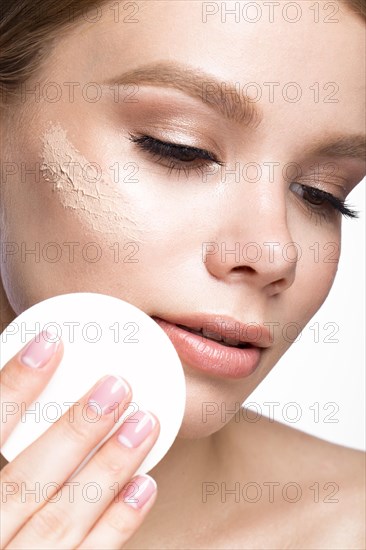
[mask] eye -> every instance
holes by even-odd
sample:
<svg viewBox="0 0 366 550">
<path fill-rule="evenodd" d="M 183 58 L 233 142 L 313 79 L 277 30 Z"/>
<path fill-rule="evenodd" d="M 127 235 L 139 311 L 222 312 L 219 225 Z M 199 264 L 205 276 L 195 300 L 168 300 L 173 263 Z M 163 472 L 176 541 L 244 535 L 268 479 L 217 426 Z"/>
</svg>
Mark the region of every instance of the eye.
<svg viewBox="0 0 366 550">
<path fill-rule="evenodd" d="M 358 218 L 358 213 L 347 205 L 346 202 L 327 192 L 310 186 L 295 182 L 290 185 L 291 190 L 293 191 L 301 197 L 306 205 L 312 213 L 316 213 L 326 218 L 326 214 L 330 212 L 336 213 L 340 212 L 343 216 L 351 218 Z"/>
<path fill-rule="evenodd" d="M 150 136 L 145 135 L 138 137 L 130 134 L 130 140 L 138 146 L 141 150 L 146 152 L 156 159 L 157 163 L 167 167 L 169 169 L 169 173 L 173 171 L 183 171 L 188 175 L 191 170 L 202 172 L 208 164 L 213 163 L 223 165 L 215 155 L 207 150 L 175 143 L 161 141 Z"/>
<path fill-rule="evenodd" d="M 316 205 L 321 205 L 325 203 L 326 199 L 319 194 L 316 189 L 309 187 L 306 188 L 304 185 L 302 196 L 305 200 L 311 204 Z"/>
</svg>

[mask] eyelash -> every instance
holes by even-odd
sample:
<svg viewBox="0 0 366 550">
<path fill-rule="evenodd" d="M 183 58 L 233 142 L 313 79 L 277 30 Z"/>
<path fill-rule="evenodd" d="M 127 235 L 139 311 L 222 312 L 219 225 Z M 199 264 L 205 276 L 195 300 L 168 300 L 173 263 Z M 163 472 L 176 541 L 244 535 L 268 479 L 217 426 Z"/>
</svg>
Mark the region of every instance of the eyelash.
<svg viewBox="0 0 366 550">
<path fill-rule="evenodd" d="M 130 140 L 138 146 L 142 150 L 152 155 L 158 162 L 162 160 L 170 162 L 166 166 L 170 175 L 175 170 L 178 174 L 182 171 L 187 175 L 194 169 L 199 175 L 204 173 L 205 166 L 210 163 L 215 163 L 221 166 L 224 165 L 215 155 L 206 150 L 190 146 L 180 145 L 161 141 L 146 135 L 139 137 L 130 134 Z M 183 158 L 179 158 L 179 156 L 184 157 L 185 154 L 195 157 L 188 160 Z M 197 159 L 202 161 L 197 165 L 192 163 Z"/>
<path fill-rule="evenodd" d="M 166 166 L 170 175 L 174 170 L 179 174 L 182 170 L 186 175 L 193 170 L 202 175 L 207 164 L 211 163 L 215 163 L 221 166 L 225 165 L 215 155 L 206 150 L 194 147 L 164 142 L 146 135 L 138 137 L 129 133 L 129 139 L 143 151 L 148 153 L 157 159 L 157 163 L 162 160 L 170 162 Z M 315 214 L 325 218 L 330 207 L 334 211 L 339 212 L 344 216 L 350 218 L 357 218 L 359 213 L 347 206 L 346 202 L 325 191 L 306 185 L 294 182 L 290 185 L 295 185 L 299 187 L 304 194 L 309 193 L 314 200 L 319 201 L 324 201 L 328 204 L 322 206 L 313 204 L 309 201 L 305 199 L 302 200 L 309 209 L 311 215 Z M 198 159 L 202 161 L 199 165 L 192 165 L 193 161 Z M 183 158 L 186 156 L 195 157 L 188 160 Z"/>
</svg>

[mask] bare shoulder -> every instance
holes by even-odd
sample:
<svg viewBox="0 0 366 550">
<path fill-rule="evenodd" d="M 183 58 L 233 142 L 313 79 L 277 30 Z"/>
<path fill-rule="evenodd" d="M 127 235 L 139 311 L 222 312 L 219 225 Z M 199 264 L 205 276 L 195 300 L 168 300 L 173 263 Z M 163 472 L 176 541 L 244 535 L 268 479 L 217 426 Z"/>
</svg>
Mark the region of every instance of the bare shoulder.
<svg viewBox="0 0 366 550">
<path fill-rule="evenodd" d="M 366 453 L 362 451 L 330 442 L 300 430 L 295 427 L 273 420 L 263 415 L 256 422 L 246 421 L 247 415 L 243 415 L 239 423 L 230 422 L 230 428 L 235 434 L 235 431 L 256 440 L 264 450 L 272 450 L 272 460 L 274 449 L 277 458 L 274 462 L 276 469 L 283 464 L 287 473 L 290 469 L 301 470 L 304 474 L 316 472 L 328 475 L 335 474 L 341 479 L 353 485 L 365 480 Z"/>
<path fill-rule="evenodd" d="M 321 544 L 328 548 L 362 549 L 366 548 L 365 518 L 366 514 L 366 502 L 365 498 L 366 482 L 366 454 L 361 451 L 326 441 L 287 426 L 285 430 L 281 427 L 288 440 L 295 445 L 291 450 L 293 458 L 300 464 L 304 473 L 303 486 L 309 488 L 309 482 L 313 482 L 312 489 L 312 495 L 307 510 L 313 519 L 312 526 L 306 535 L 309 548 Z"/>
<path fill-rule="evenodd" d="M 261 417 L 259 421 L 254 423 L 241 420 L 237 423 L 230 422 L 231 437 L 237 437 L 242 433 L 243 450 L 248 444 L 254 449 L 258 449 L 259 461 L 255 476 L 264 489 L 269 482 L 274 482 L 272 496 L 276 490 L 279 497 L 276 508 L 278 514 L 290 521 L 294 528 L 292 548 L 362 549 L 366 548 L 365 527 L 366 504 L 365 499 L 366 477 L 366 456 L 364 452 L 326 441 L 285 424 Z"/>
</svg>

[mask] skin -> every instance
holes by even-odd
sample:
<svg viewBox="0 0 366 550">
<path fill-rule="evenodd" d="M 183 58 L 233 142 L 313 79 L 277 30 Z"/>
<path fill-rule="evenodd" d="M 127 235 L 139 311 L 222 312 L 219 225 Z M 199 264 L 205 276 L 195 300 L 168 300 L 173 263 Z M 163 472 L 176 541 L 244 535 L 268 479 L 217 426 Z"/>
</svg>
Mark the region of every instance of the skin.
<svg viewBox="0 0 366 550">
<path fill-rule="evenodd" d="M 362 521 L 354 505 L 360 498 L 364 454 L 328 443 L 263 418 L 259 423 L 235 422 L 234 412 L 222 422 L 220 415 L 212 415 L 207 423 L 202 423 L 202 402 L 215 402 L 235 411 L 265 377 L 290 345 L 283 336 L 282 327 L 293 321 L 303 328 L 325 300 L 335 277 L 338 263 L 316 262 L 310 247 L 317 241 L 321 252 L 330 241 L 340 249 L 341 218 L 329 208 L 323 216 L 308 207 L 282 175 L 282 166 L 296 162 L 302 169 L 301 183 L 315 186 L 344 199 L 365 174 L 365 164 L 360 159 L 312 153 L 314 143 L 364 133 L 364 68 L 360 63 L 364 49 L 364 24 L 361 18 L 342 7 L 337 24 L 315 23 L 313 12 L 304 10 L 301 20 L 291 25 L 278 15 L 274 24 L 265 17 L 255 24 L 212 16 L 203 24 L 201 2 L 172 2 L 139 2 L 138 24 L 116 23 L 105 5 L 102 19 L 96 23 L 81 22 L 64 37 L 59 37 L 34 81 L 81 84 L 72 103 L 66 89 L 58 102 L 29 100 L 9 111 L 1 130 L 6 137 L 1 156 L 6 162 L 47 163 L 44 152 L 45 137 L 57 127 L 64 130 L 69 146 L 85 159 L 98 163 L 122 218 L 112 231 L 92 222 L 89 211 L 71 208 L 41 170 L 38 183 L 31 177 L 10 176 L 1 189 L 1 230 L 5 241 L 43 245 L 52 242 L 98 243 L 103 253 L 100 261 L 91 265 L 77 251 L 71 264 L 65 251 L 59 263 L 22 261 L 18 253 L 1 265 L 2 327 L 32 304 L 57 294 L 76 291 L 95 291 L 124 298 L 151 315 L 166 318 L 196 312 L 225 314 L 245 322 L 278 322 L 271 346 L 264 352 L 259 368 L 248 378 L 232 380 L 204 374 L 183 363 L 187 386 L 186 412 L 179 437 L 163 461 L 151 473 L 159 486 L 159 496 L 152 511 L 125 548 L 282 548 L 363 548 Z M 87 102 L 79 91 L 90 81 L 102 84 L 143 65 L 167 60 L 205 70 L 223 82 L 239 83 L 242 88 L 247 82 L 297 82 L 304 94 L 299 104 L 286 101 L 279 92 L 271 103 L 266 87 L 259 104 L 262 118 L 250 126 L 238 121 L 230 122 L 199 99 L 194 99 L 170 87 L 138 85 L 137 103 L 117 102 L 107 88 L 99 102 Z M 142 129 L 157 138 L 213 151 L 230 167 L 256 161 L 263 169 L 261 179 L 248 185 L 230 175 L 224 180 L 219 173 L 203 183 L 201 174 L 172 172 L 127 138 Z M 229 484 L 244 480 L 289 482 L 296 479 L 307 496 L 292 506 L 282 498 L 271 504 L 261 498 L 256 505 L 244 501 L 222 504 L 217 496 L 202 503 L 202 482 L 215 481 Z M 202 262 L 202 244 L 206 242 L 224 242 L 231 251 L 236 243 L 257 242 L 264 252 L 258 263 L 213 254 Z M 315 503 L 308 488 L 316 479 L 320 486 L 331 480 L 341 486 L 342 496 L 338 504 Z M 315 102 L 309 87 L 315 82 L 337 82 L 340 91 L 338 103 Z M 138 182 L 114 181 L 110 166 L 118 161 L 122 167 L 129 161 L 138 166 Z M 126 257 L 125 242 L 137 244 L 137 263 L 115 262 L 110 246 L 120 242 L 121 258 Z M 287 261 L 279 251 L 292 240 L 300 245 L 302 253 L 297 262 Z M 324 174 L 317 183 L 310 166 L 329 162 L 336 164 L 336 175 Z M 274 182 L 269 182 L 265 162 L 281 163 Z M 280 243 L 270 263 L 265 242 Z M 337 520 L 343 516 L 348 530 Z"/>
</svg>

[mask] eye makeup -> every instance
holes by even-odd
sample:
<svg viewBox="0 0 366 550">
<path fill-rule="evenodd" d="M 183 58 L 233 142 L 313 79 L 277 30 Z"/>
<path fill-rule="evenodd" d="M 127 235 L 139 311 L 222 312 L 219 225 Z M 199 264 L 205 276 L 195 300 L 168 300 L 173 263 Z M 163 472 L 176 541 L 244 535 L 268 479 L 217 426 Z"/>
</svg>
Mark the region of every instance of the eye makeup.
<svg viewBox="0 0 366 550">
<path fill-rule="evenodd" d="M 140 88 L 138 95 L 138 102 L 131 103 L 112 104 L 110 118 L 117 131 L 124 127 L 131 134 L 140 136 L 146 134 L 152 135 L 161 141 L 181 144 L 183 142 L 191 147 L 207 149 L 215 153 L 217 157 L 224 157 L 224 152 L 219 143 L 230 146 L 233 139 L 232 129 L 215 113 L 206 105 L 200 101 L 189 98 L 183 94 L 176 91 L 150 88 Z M 220 135 L 220 142 L 214 137 Z"/>
<path fill-rule="evenodd" d="M 139 101 L 128 108 L 122 106 L 121 122 L 129 131 L 127 137 L 141 158 L 148 160 L 158 166 L 167 168 L 167 174 L 173 178 L 183 172 L 187 177 L 194 174 L 199 178 L 211 163 L 225 167 L 227 152 L 232 148 L 237 152 L 238 148 L 233 131 L 214 113 L 202 101 L 194 100 L 175 90 L 156 89 L 144 86 L 138 90 Z M 290 191 L 296 194 L 311 214 L 329 219 L 331 214 L 335 215 L 340 214 L 349 218 L 357 218 L 357 212 L 348 206 L 345 200 L 327 190 L 333 180 L 333 176 L 324 180 L 320 189 L 311 178 L 306 177 L 306 182 L 290 181 Z M 214 136 L 220 136 L 219 140 Z"/>
<path fill-rule="evenodd" d="M 182 170 L 187 176 L 191 170 L 195 170 L 197 174 L 203 174 L 205 168 L 208 164 L 213 163 L 222 166 L 224 163 L 217 158 L 215 154 L 204 149 L 162 141 L 148 136 L 144 136 L 138 137 L 130 134 L 130 141 L 135 144 L 142 150 L 150 154 L 156 161 L 169 168 L 169 173 Z"/>
</svg>

